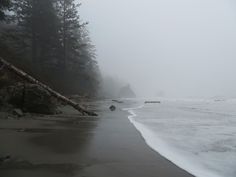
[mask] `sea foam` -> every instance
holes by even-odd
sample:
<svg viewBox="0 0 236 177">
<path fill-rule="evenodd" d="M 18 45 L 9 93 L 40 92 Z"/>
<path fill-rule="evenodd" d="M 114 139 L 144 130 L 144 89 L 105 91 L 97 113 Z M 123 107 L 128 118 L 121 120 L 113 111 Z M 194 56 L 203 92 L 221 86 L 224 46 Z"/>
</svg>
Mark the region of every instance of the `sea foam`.
<svg viewBox="0 0 236 177">
<path fill-rule="evenodd" d="M 236 149 L 234 144 L 236 129 L 234 127 L 236 118 L 233 110 L 229 115 L 228 104 L 226 113 L 221 105 L 219 109 L 214 102 L 207 102 L 203 101 L 193 102 L 172 102 L 170 103 L 165 101 L 164 105 L 152 106 L 143 105 L 139 107 L 126 109 L 130 114 L 128 117 L 131 122 L 141 134 L 148 146 L 181 168 L 198 177 L 235 177 L 236 173 L 234 169 L 236 154 Z M 222 130 L 217 131 L 216 127 Z M 222 145 L 221 142 L 226 144 Z"/>
</svg>

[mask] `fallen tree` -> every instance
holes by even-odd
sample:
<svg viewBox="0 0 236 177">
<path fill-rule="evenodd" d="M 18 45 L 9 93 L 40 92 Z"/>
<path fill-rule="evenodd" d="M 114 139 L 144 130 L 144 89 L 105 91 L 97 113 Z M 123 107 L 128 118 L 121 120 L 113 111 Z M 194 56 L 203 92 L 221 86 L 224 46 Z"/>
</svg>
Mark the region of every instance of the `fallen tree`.
<svg viewBox="0 0 236 177">
<path fill-rule="evenodd" d="M 2 58 L 0 56 L 0 63 L 2 64 L 1 68 L 3 69 L 2 67 L 6 68 L 10 71 L 14 73 L 18 76 L 24 80 L 29 81 L 27 82 L 33 83 L 38 85 L 49 92 L 50 94 L 58 99 L 63 102 L 71 106 L 77 110 L 84 115 L 95 116 L 97 116 L 97 114 L 93 112 L 89 111 L 85 109 L 77 103 L 71 100 L 57 92 L 48 86 L 39 81 L 33 77 L 26 73 L 20 69 L 16 67 Z"/>
</svg>

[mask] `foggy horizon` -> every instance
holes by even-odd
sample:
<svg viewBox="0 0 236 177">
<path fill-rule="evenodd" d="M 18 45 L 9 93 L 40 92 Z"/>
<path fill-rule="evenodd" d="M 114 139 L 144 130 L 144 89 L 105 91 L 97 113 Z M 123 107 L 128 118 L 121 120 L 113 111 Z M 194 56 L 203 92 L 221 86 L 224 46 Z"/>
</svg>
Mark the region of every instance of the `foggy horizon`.
<svg viewBox="0 0 236 177">
<path fill-rule="evenodd" d="M 0 140 L 2 144 L 0 150 L 0 176 L 9 177 L 30 177 L 34 176 L 55 177 L 72 177 L 76 176 L 93 177 L 155 177 L 236 177 L 236 76 L 236 0 L 91 0 L 1 0 L 0 5 Z"/>
<path fill-rule="evenodd" d="M 84 21 L 89 21 L 89 26 L 91 37 L 97 48 L 98 62 L 103 74 L 117 78 L 125 82 L 130 84 L 138 96 L 156 96 L 158 92 L 163 91 L 167 97 L 211 97 L 216 96 L 235 97 L 236 84 L 235 71 L 234 67 L 236 63 L 236 51 L 234 48 L 236 45 L 236 4 L 231 0 L 201 0 L 197 1 L 183 0 L 149 0 L 145 1 L 129 0 L 114 1 L 104 0 L 97 1 L 93 0 L 83 0 L 80 9 L 81 16 Z"/>
</svg>

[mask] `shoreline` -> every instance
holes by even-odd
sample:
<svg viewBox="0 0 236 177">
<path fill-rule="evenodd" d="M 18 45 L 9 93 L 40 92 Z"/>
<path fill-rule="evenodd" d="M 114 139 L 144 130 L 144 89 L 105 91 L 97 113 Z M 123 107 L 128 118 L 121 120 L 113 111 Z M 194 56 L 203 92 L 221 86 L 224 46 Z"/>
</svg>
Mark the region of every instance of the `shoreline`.
<svg viewBox="0 0 236 177">
<path fill-rule="evenodd" d="M 149 136 L 154 137 L 153 133 L 149 130 L 143 125 L 135 121 L 135 119 L 134 119 L 137 115 L 134 111 L 138 109 L 144 108 L 142 107 L 145 105 L 140 105 L 142 106 L 132 108 L 128 108 L 124 109 L 123 110 L 127 111 L 129 114 L 128 118 L 130 122 L 141 136 L 145 142 L 148 147 L 155 152 L 175 165 L 179 168 L 185 171 L 191 175 L 195 176 L 195 174 L 190 171 L 192 170 L 187 170 L 189 169 L 184 167 L 188 166 L 186 164 L 184 165 L 180 163 L 177 163 L 180 161 L 176 159 L 180 159 L 182 158 L 178 155 L 178 158 L 173 152 L 169 151 L 169 152 L 164 149 L 168 149 L 168 147 L 162 140 L 158 140 L 154 142 L 153 143 L 153 138 L 149 138 L 151 137 Z M 156 143 L 158 144 L 158 149 L 157 147 Z"/>
<path fill-rule="evenodd" d="M 137 115 L 134 111 L 134 110 L 142 108 L 142 106 L 141 106 L 137 108 L 132 108 L 128 109 L 129 114 L 128 118 L 130 122 L 134 126 L 145 142 L 147 146 L 155 152 L 175 165 L 179 168 L 194 176 L 195 176 L 194 173 L 191 173 L 191 170 L 187 170 L 190 168 L 186 168 L 186 163 L 181 162 L 177 159 L 181 159 L 181 155 L 176 155 L 170 150 L 166 150 L 170 148 L 161 140 L 154 140 L 156 139 L 154 134 L 143 125 L 140 123 L 135 121 L 134 117 L 138 116 Z"/>
<path fill-rule="evenodd" d="M 63 116 L 58 117 L 54 116 L 52 120 L 45 117 L 23 120 L 4 120 L 0 119 L 0 142 L 5 142 L 0 148 L 0 156 L 7 155 L 11 155 L 12 159 L 4 165 L 0 165 L 0 173 L 5 177 L 43 177 L 68 177 L 72 176 L 95 177 L 118 177 L 122 176 L 127 177 L 158 177 L 193 177 L 192 175 L 176 166 L 176 165 L 166 159 L 148 146 L 138 131 L 128 119 L 128 113 L 117 104 L 117 111 L 112 112 L 108 109 L 111 102 L 107 101 L 105 102 L 95 103 L 100 117 L 94 118 L 88 117 L 81 119 L 74 115 L 73 118 L 68 118 L 70 115 L 63 118 Z M 22 129 L 25 131 L 18 131 Z"/>
</svg>

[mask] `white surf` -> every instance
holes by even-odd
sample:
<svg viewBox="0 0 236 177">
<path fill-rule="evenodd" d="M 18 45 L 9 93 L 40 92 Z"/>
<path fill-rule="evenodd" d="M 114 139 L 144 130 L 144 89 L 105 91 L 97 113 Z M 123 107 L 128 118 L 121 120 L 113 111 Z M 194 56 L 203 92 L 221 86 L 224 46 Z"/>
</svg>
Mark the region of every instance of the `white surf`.
<svg viewBox="0 0 236 177">
<path fill-rule="evenodd" d="M 181 168 L 198 177 L 236 177 L 236 100 L 163 100 L 161 104 L 147 104 L 134 108 L 125 109 L 130 113 L 129 119 L 141 134 L 149 146 L 166 158 L 174 163 Z"/>
</svg>

